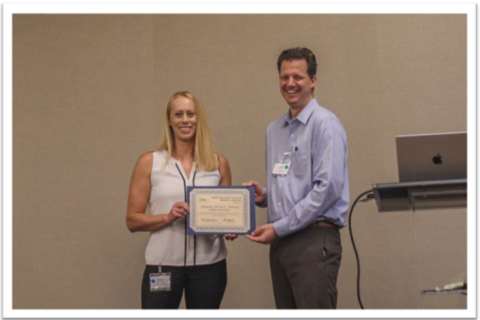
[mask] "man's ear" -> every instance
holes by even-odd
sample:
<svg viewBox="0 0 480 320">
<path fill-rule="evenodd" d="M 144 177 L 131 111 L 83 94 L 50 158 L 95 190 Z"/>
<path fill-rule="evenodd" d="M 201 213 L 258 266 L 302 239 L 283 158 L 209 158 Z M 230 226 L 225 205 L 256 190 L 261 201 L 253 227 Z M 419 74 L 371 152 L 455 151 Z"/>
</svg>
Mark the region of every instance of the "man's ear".
<svg viewBox="0 0 480 320">
<path fill-rule="evenodd" d="M 317 80 L 317 79 L 316 75 L 311 78 L 312 83 L 311 88 L 313 89 L 315 87 Z"/>
</svg>

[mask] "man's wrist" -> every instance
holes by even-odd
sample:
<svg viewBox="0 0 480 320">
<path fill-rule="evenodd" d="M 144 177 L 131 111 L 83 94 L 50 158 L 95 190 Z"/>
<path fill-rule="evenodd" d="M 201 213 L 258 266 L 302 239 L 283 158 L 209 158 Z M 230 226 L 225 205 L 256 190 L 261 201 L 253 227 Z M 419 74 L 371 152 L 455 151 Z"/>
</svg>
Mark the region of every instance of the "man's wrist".
<svg viewBox="0 0 480 320">
<path fill-rule="evenodd" d="M 257 202 L 255 202 L 256 205 L 260 207 L 266 207 L 267 205 L 267 193 L 265 189 L 266 188 L 262 188 L 262 194 L 259 196 L 263 199 L 261 201 Z"/>
<path fill-rule="evenodd" d="M 289 229 L 288 228 L 288 222 L 287 218 L 283 218 L 283 219 L 277 221 L 273 223 L 273 227 L 278 237 L 283 237 L 288 234 L 291 233 Z"/>
<path fill-rule="evenodd" d="M 267 194 L 265 189 L 263 188 L 262 187 L 262 192 L 261 196 L 263 199 L 262 203 L 263 202 L 267 199 L 266 198 Z"/>
</svg>

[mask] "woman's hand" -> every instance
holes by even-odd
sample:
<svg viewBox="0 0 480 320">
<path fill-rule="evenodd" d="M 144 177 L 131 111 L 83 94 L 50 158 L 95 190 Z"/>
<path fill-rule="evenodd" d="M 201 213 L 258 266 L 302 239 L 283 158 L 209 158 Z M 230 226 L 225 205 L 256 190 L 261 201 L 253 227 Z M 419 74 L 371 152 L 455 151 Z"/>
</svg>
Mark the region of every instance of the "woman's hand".
<svg viewBox="0 0 480 320">
<path fill-rule="evenodd" d="M 183 202 L 176 202 L 172 207 L 169 213 L 169 215 L 175 219 L 175 220 L 179 218 L 186 218 L 189 212 L 189 206 L 187 203 Z"/>
</svg>

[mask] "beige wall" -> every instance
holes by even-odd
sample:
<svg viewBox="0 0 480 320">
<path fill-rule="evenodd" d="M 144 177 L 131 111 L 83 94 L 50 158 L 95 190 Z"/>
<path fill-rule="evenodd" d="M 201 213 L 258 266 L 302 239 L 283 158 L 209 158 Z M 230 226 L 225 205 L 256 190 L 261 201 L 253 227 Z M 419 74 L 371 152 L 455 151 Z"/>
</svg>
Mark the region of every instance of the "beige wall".
<svg viewBox="0 0 480 320">
<path fill-rule="evenodd" d="M 294 46 L 307 46 L 315 52 L 319 63 L 316 96 L 320 103 L 338 115 L 348 133 L 351 200 L 375 183 L 398 181 L 394 137 L 399 134 L 422 133 L 466 130 L 466 15 L 271 15 L 13 15 L 13 308 L 37 309 L 89 308 L 139 308 L 144 249 L 148 238 L 148 233 L 129 233 L 124 221 L 130 175 L 137 157 L 158 144 L 161 111 L 170 94 L 179 90 L 189 89 L 204 102 L 219 149 L 230 160 L 234 185 L 250 179 L 265 183 L 264 154 L 264 135 L 267 124 L 288 110 L 278 90 L 276 60 L 282 49 Z M 461 295 L 421 296 L 420 291 L 466 279 L 466 210 L 378 213 L 374 202 L 357 205 L 352 222 L 362 270 L 362 300 L 365 307 L 377 309 L 466 308 L 466 297 Z M 229 309 L 274 309 L 268 262 L 268 248 L 241 238 L 227 245 L 229 281 L 222 307 Z M 356 262 L 347 229 L 341 230 L 344 252 L 338 281 L 339 295 L 338 308 L 358 309 L 356 294 Z M 257 224 L 266 223 L 266 210 L 258 209 Z"/>
</svg>

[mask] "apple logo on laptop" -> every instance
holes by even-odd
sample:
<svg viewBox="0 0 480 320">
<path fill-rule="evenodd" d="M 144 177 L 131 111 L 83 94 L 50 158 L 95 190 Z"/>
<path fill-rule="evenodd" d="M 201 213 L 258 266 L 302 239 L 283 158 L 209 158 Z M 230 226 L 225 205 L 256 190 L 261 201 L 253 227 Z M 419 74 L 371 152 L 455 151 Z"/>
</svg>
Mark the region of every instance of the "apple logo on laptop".
<svg viewBox="0 0 480 320">
<path fill-rule="evenodd" d="M 432 158 L 433 162 L 435 165 L 439 165 L 442 164 L 442 156 L 439 154 L 438 154 Z"/>
</svg>

